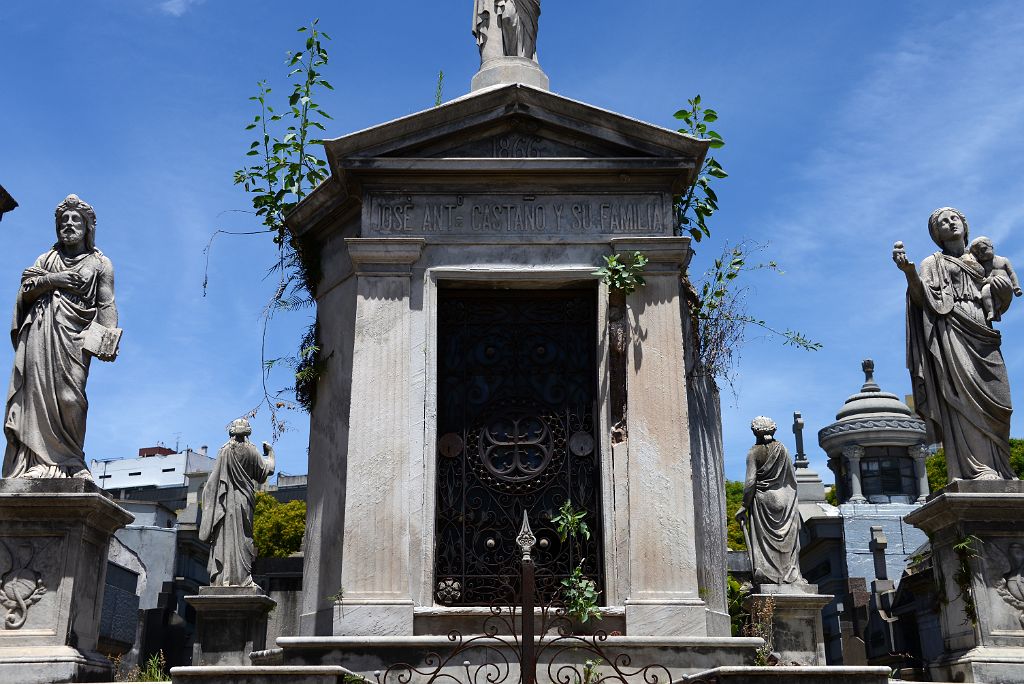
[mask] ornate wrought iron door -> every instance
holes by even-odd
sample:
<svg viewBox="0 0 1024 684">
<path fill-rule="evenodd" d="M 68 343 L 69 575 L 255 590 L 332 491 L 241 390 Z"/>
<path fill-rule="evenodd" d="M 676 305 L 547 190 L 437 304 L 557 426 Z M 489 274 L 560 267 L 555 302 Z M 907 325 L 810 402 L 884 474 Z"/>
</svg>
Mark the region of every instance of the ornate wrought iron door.
<svg viewBox="0 0 1024 684">
<path fill-rule="evenodd" d="M 517 589 L 520 562 L 516 540 L 525 511 L 539 542 L 534 553 L 539 593 L 546 599 L 582 559 L 584 574 L 602 584 L 599 466 L 594 414 L 596 375 L 596 291 L 443 291 L 439 303 L 437 496 L 436 507 L 435 597 L 439 604 L 453 606 L 489 605 L 505 598 L 509 587 Z M 566 499 L 586 512 L 591 539 L 562 543 L 551 520 Z"/>
</svg>

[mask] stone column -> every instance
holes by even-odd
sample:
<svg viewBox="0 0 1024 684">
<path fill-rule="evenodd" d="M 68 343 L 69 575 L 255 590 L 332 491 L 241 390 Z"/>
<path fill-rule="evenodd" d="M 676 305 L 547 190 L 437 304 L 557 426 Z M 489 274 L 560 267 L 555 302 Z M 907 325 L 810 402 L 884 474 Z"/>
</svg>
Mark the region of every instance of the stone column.
<svg viewBox="0 0 1024 684">
<path fill-rule="evenodd" d="M 335 636 L 400 636 L 413 634 L 413 605 L 410 575 L 410 436 L 410 311 L 411 267 L 420 257 L 425 241 L 421 239 L 350 239 L 345 240 L 357 279 L 357 295 L 352 366 L 352 391 L 346 471 L 346 493 L 342 557 L 341 600 L 334 609 L 333 632 Z"/>
<path fill-rule="evenodd" d="M 629 589 L 625 603 L 627 636 L 706 636 L 707 628 L 704 603 L 699 596 L 694 512 L 685 373 L 683 329 L 680 274 L 690 258 L 689 238 L 613 239 L 613 251 L 629 254 L 639 250 L 651 260 L 643 274 L 647 284 L 627 296 L 628 342 L 626 442 L 627 449 Z"/>
<path fill-rule="evenodd" d="M 868 500 L 862 495 L 861 481 L 860 462 L 864 455 L 865 451 L 864 447 L 857 445 L 850 445 L 843 447 L 843 454 L 847 462 L 850 474 L 851 492 L 850 503 L 864 503 Z"/>
<path fill-rule="evenodd" d="M 930 492 L 926 465 L 926 460 L 930 453 L 928 447 L 922 443 L 908 448 L 908 453 L 914 462 L 918 493 L 917 503 L 925 503 Z"/>
</svg>

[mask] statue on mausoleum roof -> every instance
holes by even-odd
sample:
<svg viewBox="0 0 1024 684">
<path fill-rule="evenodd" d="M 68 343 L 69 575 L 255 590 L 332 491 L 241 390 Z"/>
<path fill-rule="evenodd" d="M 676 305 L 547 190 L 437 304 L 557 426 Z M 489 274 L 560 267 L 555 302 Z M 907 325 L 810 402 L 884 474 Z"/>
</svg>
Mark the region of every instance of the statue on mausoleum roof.
<svg viewBox="0 0 1024 684">
<path fill-rule="evenodd" d="M 86 385 L 92 356 L 111 362 L 116 358 L 120 334 L 114 295 L 114 274 L 111 262 L 95 245 L 96 214 L 93 207 L 72 193 L 55 210 L 56 243 L 23 272 L 10 333 L 15 350 L 15 362 L 9 386 L 3 426 L 7 443 L 2 476 L 9 478 L 79 478 L 92 480 L 84 456 L 87 409 Z"/>
<path fill-rule="evenodd" d="M 933 212 L 928 221 L 929 235 L 941 250 L 923 259 L 919 270 L 908 259 L 902 241 L 894 244 L 893 259 L 907 279 L 907 358 L 912 380 L 915 409 L 930 425 L 933 435 L 943 443 L 950 479 L 1017 479 L 1011 466 L 1009 437 L 1012 408 L 1007 371 L 1001 351 L 1001 334 L 991 326 L 1007 310 L 1015 295 L 1022 294 L 1007 260 L 994 255 L 991 242 L 981 242 L 969 251 L 969 226 L 962 212 L 945 206 Z"/>
<path fill-rule="evenodd" d="M 483 59 L 493 56 L 520 57 L 537 61 L 537 41 L 539 18 L 541 11 L 540 0 L 475 0 L 473 23 L 473 33 L 476 38 Z M 501 39 L 498 43 L 488 45 L 489 41 Z"/>
</svg>

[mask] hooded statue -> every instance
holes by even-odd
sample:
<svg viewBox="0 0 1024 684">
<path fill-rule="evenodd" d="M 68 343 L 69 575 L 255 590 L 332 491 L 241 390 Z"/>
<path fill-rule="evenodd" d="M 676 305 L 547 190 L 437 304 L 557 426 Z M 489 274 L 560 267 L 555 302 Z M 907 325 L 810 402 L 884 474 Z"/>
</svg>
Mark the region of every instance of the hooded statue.
<svg viewBox="0 0 1024 684">
<path fill-rule="evenodd" d="M 255 555 L 253 528 L 256 488 L 265 482 L 275 470 L 275 454 L 269 443 L 263 442 L 264 458 L 247 438 L 253 430 L 246 419 L 236 419 L 229 427 L 230 440 L 219 449 L 216 462 L 202 492 L 202 517 L 199 534 L 200 540 L 211 544 L 208 566 L 211 586 L 254 586 L 251 571 Z"/>
</svg>

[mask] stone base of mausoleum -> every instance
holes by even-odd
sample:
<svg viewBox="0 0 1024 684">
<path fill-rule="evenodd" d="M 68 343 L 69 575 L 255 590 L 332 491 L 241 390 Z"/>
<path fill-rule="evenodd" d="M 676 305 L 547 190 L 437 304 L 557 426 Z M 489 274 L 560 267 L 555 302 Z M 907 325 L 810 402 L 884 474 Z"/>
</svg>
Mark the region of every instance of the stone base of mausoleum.
<svg viewBox="0 0 1024 684">
<path fill-rule="evenodd" d="M 409 664 L 423 672 L 433 672 L 441 663 L 441 672 L 462 681 L 466 678 L 466 661 L 472 669 L 496 666 L 514 682 L 519 680 L 519 651 L 511 637 L 484 637 L 470 634 L 462 637 L 463 649 L 456 653 L 461 643 L 443 635 L 410 637 L 283 637 L 276 640 L 279 648 L 252 654 L 253 664 L 282 664 L 288 666 L 338 666 L 374 682 L 376 673 L 384 673 L 398 664 Z M 539 681 L 549 669 L 553 676 L 561 665 L 574 664 L 580 668 L 585 660 L 601 660 L 601 656 L 585 644 L 594 643 L 605 659 L 614 662 L 623 655 L 629 657 L 629 671 L 637 671 L 650 666 L 652 672 L 669 672 L 673 681 L 689 674 L 724 666 L 753 665 L 757 649 L 764 643 L 758 638 L 695 637 L 611 637 L 593 643 L 590 638 L 552 643 L 552 637 L 546 637 L 546 648 L 538 642 L 537 652 Z M 397 668 L 387 680 L 398 678 Z M 413 682 L 427 679 L 414 676 Z"/>
</svg>

